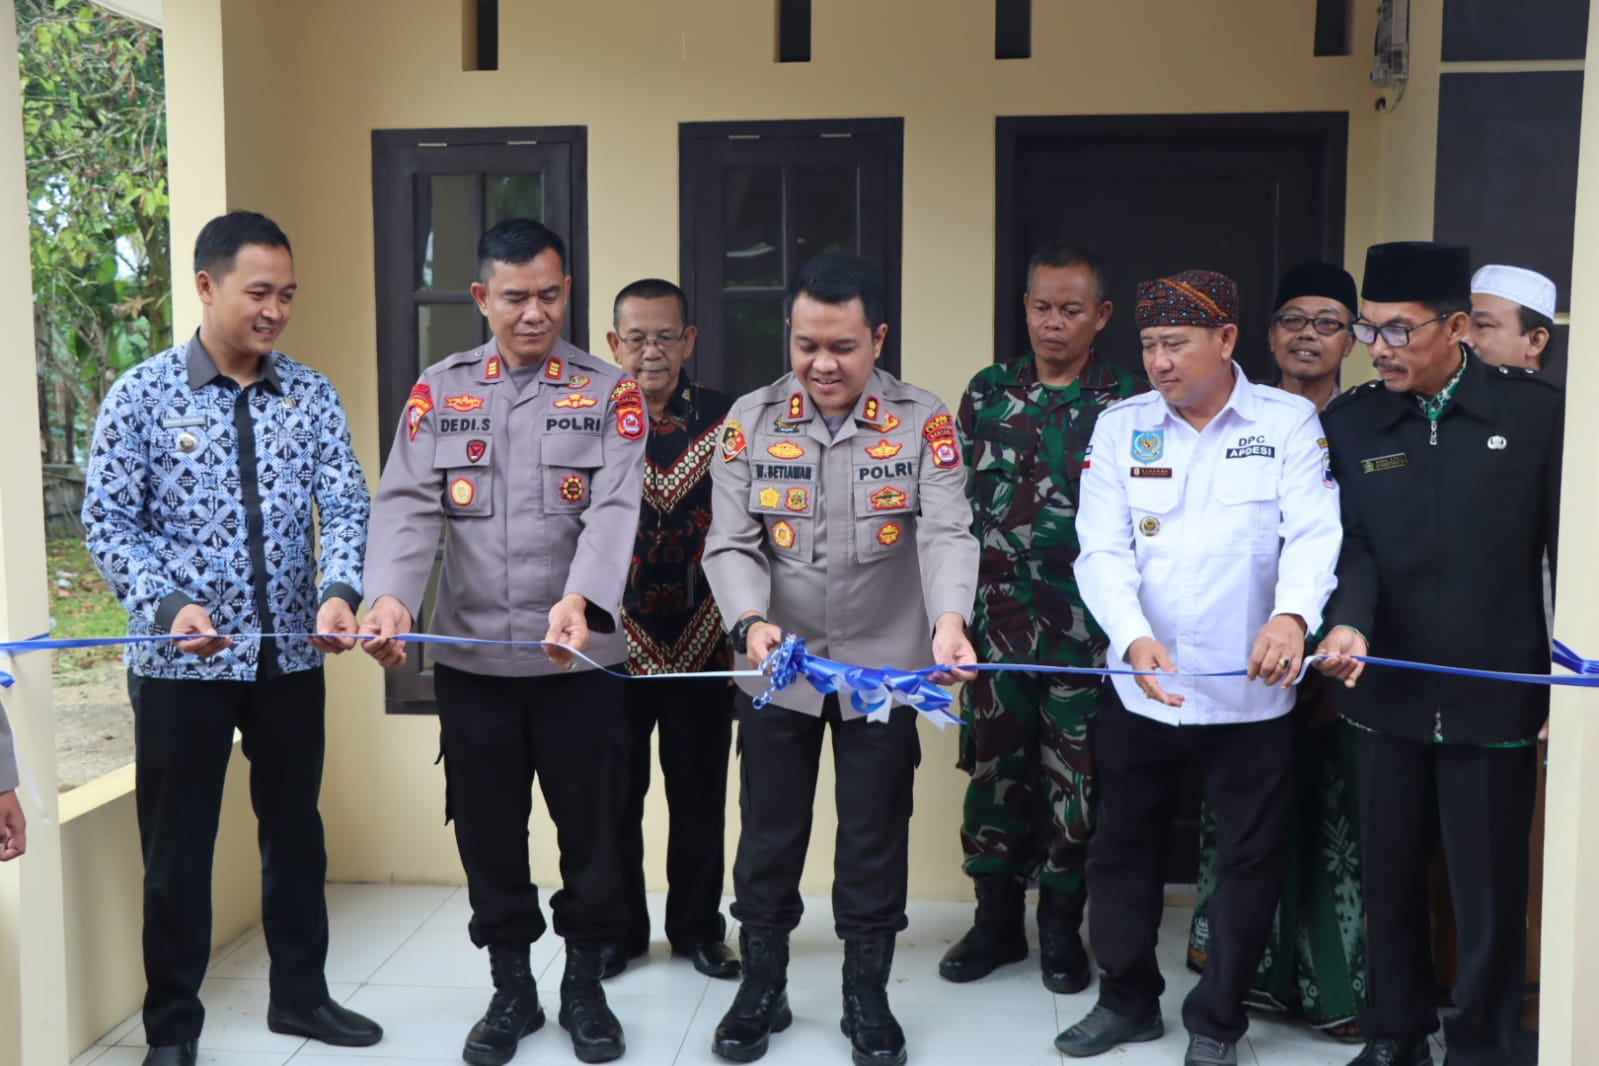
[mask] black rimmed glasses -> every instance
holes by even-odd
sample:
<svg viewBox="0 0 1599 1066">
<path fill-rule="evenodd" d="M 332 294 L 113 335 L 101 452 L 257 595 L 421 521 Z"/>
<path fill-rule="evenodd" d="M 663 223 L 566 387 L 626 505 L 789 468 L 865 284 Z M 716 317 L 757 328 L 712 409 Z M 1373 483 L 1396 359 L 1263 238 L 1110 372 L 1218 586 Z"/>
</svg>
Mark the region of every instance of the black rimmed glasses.
<svg viewBox="0 0 1599 1066">
<path fill-rule="evenodd" d="M 1313 317 L 1295 313 L 1283 313 L 1273 316 L 1272 323 L 1280 326 L 1292 333 L 1299 333 L 1308 323 L 1318 335 L 1332 337 L 1351 326 L 1334 317 Z"/>
<path fill-rule="evenodd" d="M 1350 327 L 1356 339 L 1364 344 L 1371 345 L 1379 335 L 1387 346 L 1394 348 L 1406 347 L 1410 344 L 1412 333 L 1428 325 L 1450 318 L 1452 313 L 1446 313 L 1413 326 L 1394 324 L 1379 326 L 1368 321 L 1357 320 Z"/>
<path fill-rule="evenodd" d="M 676 347 L 684 337 L 684 333 L 661 333 L 652 337 L 641 334 L 633 334 L 620 339 L 621 346 L 630 354 L 640 354 L 652 345 L 663 354 Z"/>
</svg>

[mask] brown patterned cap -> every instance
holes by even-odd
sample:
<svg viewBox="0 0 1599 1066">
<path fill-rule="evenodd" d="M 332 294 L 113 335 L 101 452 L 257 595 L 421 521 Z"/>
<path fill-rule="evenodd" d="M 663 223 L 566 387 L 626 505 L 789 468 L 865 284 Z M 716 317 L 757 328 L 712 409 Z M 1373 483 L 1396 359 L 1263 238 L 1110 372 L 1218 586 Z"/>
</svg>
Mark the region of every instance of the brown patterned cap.
<svg viewBox="0 0 1599 1066">
<path fill-rule="evenodd" d="M 1134 315 L 1135 327 L 1139 329 L 1162 326 L 1185 326 L 1218 327 L 1238 322 L 1238 291 L 1236 283 L 1227 276 L 1213 271 L 1185 270 L 1169 277 L 1138 283 Z"/>
</svg>

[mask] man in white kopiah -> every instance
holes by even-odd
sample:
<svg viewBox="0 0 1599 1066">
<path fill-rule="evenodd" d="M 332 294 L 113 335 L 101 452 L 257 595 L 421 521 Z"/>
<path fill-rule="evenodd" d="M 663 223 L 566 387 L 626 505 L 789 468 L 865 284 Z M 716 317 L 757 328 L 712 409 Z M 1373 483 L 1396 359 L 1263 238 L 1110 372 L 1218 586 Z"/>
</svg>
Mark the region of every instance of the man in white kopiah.
<svg viewBox="0 0 1599 1066">
<path fill-rule="evenodd" d="M 1530 269 L 1498 264 L 1481 267 L 1471 280 L 1471 320 L 1469 343 L 1478 356 L 1486 363 L 1536 371 L 1542 369 L 1544 353 L 1550 339 L 1556 307 L 1556 285 L 1547 277 Z"/>
</svg>

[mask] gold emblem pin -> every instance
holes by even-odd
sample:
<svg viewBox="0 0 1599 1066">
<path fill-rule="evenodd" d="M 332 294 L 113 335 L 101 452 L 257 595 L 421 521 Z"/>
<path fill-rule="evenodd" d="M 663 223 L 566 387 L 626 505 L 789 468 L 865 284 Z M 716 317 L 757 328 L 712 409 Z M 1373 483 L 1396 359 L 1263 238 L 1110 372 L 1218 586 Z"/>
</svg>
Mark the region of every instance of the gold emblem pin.
<svg viewBox="0 0 1599 1066">
<path fill-rule="evenodd" d="M 179 450 L 184 453 L 191 453 L 195 451 L 198 446 L 198 439 L 191 433 L 185 432 L 179 436 L 176 443 Z"/>
<path fill-rule="evenodd" d="M 1138 528 L 1140 533 L 1146 536 L 1153 536 L 1157 534 L 1161 528 L 1161 524 L 1159 519 L 1153 515 L 1146 515 L 1140 520 Z"/>
</svg>

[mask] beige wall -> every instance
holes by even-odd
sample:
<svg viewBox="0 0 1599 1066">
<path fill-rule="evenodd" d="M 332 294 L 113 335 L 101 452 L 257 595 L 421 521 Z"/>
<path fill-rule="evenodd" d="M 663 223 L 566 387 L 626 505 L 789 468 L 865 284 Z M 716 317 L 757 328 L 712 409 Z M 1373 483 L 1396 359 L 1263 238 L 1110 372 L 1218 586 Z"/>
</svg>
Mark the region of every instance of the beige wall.
<svg viewBox="0 0 1599 1066">
<path fill-rule="evenodd" d="M 133 793 L 134 771 L 130 765 L 61 797 L 61 858 L 65 923 L 66 1030 L 69 1048 L 75 1055 L 140 1008 L 144 987 L 141 947 L 142 864 Z M 222 825 L 216 848 L 213 883 L 213 945 L 230 943 L 260 921 L 259 861 L 248 787 L 249 765 L 236 745 L 224 789 Z"/>
<path fill-rule="evenodd" d="M 461 5 L 450 0 L 167 0 L 167 29 L 191 18 L 197 40 L 221 10 L 227 202 L 275 215 L 294 239 L 301 292 L 285 348 L 330 375 L 348 404 L 358 452 L 375 481 L 379 439 L 391 431 L 377 422 L 370 143 L 373 128 L 575 124 L 589 129 L 590 336 L 602 336 L 609 294 L 637 275 L 677 273 L 677 129 L 679 121 L 900 116 L 904 117 L 904 375 L 954 401 L 970 373 L 988 361 L 993 315 L 994 121 L 997 115 L 1348 110 L 1350 118 L 1346 245 L 1354 267 L 1371 240 L 1424 233 L 1431 216 L 1382 210 L 1388 188 L 1402 184 L 1430 204 L 1430 152 L 1397 147 L 1394 132 L 1409 121 L 1430 122 L 1414 94 L 1393 117 L 1374 112 L 1364 57 L 1311 58 L 1313 4 L 1261 0 L 1202 6 L 1145 0 L 1089 5 L 1034 5 L 1034 59 L 1001 63 L 992 60 L 992 11 L 988 5 L 920 0 L 817 0 L 811 64 L 773 63 L 773 4 L 738 0 L 680 0 L 671 4 L 602 0 L 570 5 L 503 5 L 498 72 L 461 72 Z M 456 880 L 461 876 L 452 841 L 442 823 L 442 787 L 432 720 L 384 717 L 376 667 L 351 657 L 330 665 L 328 774 L 324 798 L 334 879 Z M 955 734 L 926 731 L 913 829 L 913 895 L 965 897 L 956 836 L 963 779 L 953 768 Z M 214 97 L 193 106 L 194 126 L 173 115 L 174 194 L 180 156 L 215 144 Z M 831 859 L 831 782 L 825 778 L 805 889 L 824 891 Z M 555 877 L 550 828 L 539 813 L 534 826 L 540 880 Z M 186 231 L 175 219 L 174 247 L 184 248 L 200 215 L 191 211 Z M 1372 16 L 1363 6 L 1353 40 L 1370 41 Z M 664 825 L 658 801 L 647 814 L 656 841 Z M 659 846 L 652 848 L 651 881 L 662 882 Z M 730 806 L 729 844 L 738 821 Z"/>
</svg>

